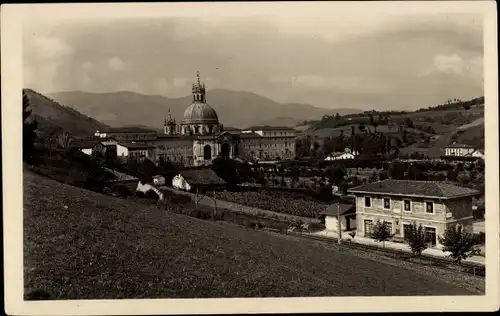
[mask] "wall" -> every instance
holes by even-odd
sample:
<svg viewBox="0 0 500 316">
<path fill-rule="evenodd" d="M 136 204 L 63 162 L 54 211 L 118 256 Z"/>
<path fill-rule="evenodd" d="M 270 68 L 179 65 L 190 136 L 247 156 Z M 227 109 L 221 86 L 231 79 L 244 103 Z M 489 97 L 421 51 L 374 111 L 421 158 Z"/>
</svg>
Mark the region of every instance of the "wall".
<svg viewBox="0 0 500 316">
<path fill-rule="evenodd" d="M 449 213 L 446 220 L 447 222 L 458 221 L 463 221 L 469 218 L 469 219 L 473 217 L 472 201 L 472 197 L 463 198 L 447 201 L 445 203 L 445 210 Z"/>
<path fill-rule="evenodd" d="M 468 148 L 446 148 L 445 151 L 445 155 L 448 156 L 465 156 L 474 152 L 475 150 L 474 148 L 470 148 L 466 147 Z"/>
<path fill-rule="evenodd" d="M 193 140 L 189 139 L 174 138 L 170 139 L 160 139 L 155 141 L 154 145 L 156 148 L 155 158 L 158 159 L 163 156 L 165 160 L 169 160 L 173 162 L 180 163 L 187 165 L 192 165 L 193 157 Z"/>
<path fill-rule="evenodd" d="M 214 139 L 208 139 L 206 140 L 197 140 L 193 141 L 193 147 L 192 151 L 193 153 L 194 165 L 197 166 L 210 164 L 212 160 L 218 156 L 220 152 L 220 144 L 217 144 Z M 204 158 L 204 148 L 208 145 L 211 149 L 211 155 L 210 159 L 206 160 Z"/>
<path fill-rule="evenodd" d="M 295 142 L 293 137 L 264 137 L 260 138 L 244 138 L 240 140 L 240 145 L 242 156 L 250 157 L 261 160 L 274 160 L 278 158 L 283 159 L 293 159 L 295 156 Z"/>
<path fill-rule="evenodd" d="M 191 186 L 185 180 L 181 175 L 177 175 L 173 178 L 172 182 L 172 186 L 175 188 L 187 191 L 189 191 L 191 190 Z"/>
<path fill-rule="evenodd" d="M 149 184 L 141 184 L 141 182 L 138 182 L 136 190 L 137 192 L 141 192 L 146 193 L 150 191 L 152 191 L 156 193 L 157 194 L 160 201 L 164 199 L 163 193 L 162 193 L 157 189 L 153 186 Z"/>
<path fill-rule="evenodd" d="M 443 201 L 427 199 L 408 198 L 372 195 L 366 195 L 371 198 L 371 207 L 365 207 L 365 195 L 358 195 L 356 198 L 357 235 L 362 237 L 365 236 L 365 220 L 372 220 L 374 225 L 377 220 L 390 222 L 392 233 L 396 233 L 396 237 L 404 237 L 403 225 L 412 222 L 435 228 L 438 236 L 443 234 L 446 226 L 445 221 L 447 209 Z M 434 202 L 434 214 L 426 213 L 425 202 Z M 404 211 L 404 200 L 410 200 L 410 212 Z M 383 198 L 390 198 L 390 206 L 388 209 L 384 208 Z M 440 247 L 439 242 L 436 248 Z"/>
<path fill-rule="evenodd" d="M 117 144 L 117 157 L 127 157 L 129 153 L 128 148 L 125 147 L 119 144 Z"/>
<path fill-rule="evenodd" d="M 338 221 L 336 216 L 325 216 L 325 225 L 327 230 L 338 232 Z M 340 225 L 341 223 L 341 230 L 344 231 L 347 229 L 347 220 L 345 216 L 340 216 L 341 220 Z M 351 221 L 351 229 L 355 228 L 356 224 Z"/>
</svg>

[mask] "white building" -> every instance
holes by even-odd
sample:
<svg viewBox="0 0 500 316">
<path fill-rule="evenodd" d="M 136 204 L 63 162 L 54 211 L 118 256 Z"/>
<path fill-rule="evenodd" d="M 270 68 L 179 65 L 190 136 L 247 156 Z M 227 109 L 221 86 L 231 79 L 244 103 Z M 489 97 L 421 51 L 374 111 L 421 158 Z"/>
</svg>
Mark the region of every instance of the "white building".
<svg viewBox="0 0 500 316">
<path fill-rule="evenodd" d="M 485 154 L 483 150 L 478 149 L 473 152 L 472 152 L 471 156 L 474 157 L 478 158 L 485 159 Z"/>
<path fill-rule="evenodd" d="M 334 232 L 338 232 L 338 224 L 339 226 L 338 218 L 339 213 L 340 215 L 340 225 L 342 231 L 351 231 L 356 229 L 356 209 L 355 205 L 349 204 L 333 204 L 324 211 L 320 213 L 320 216 L 324 217 L 326 230 Z"/>
<path fill-rule="evenodd" d="M 445 156 L 454 156 L 463 157 L 470 156 L 477 149 L 472 146 L 467 145 L 465 144 L 461 144 L 455 143 L 453 144 L 445 147 Z"/>
<path fill-rule="evenodd" d="M 359 153 L 350 150 L 350 148 L 346 148 L 344 152 L 334 152 L 328 155 L 329 156 L 324 159 L 328 161 L 335 160 L 353 159 L 357 158 L 356 157 Z"/>
</svg>

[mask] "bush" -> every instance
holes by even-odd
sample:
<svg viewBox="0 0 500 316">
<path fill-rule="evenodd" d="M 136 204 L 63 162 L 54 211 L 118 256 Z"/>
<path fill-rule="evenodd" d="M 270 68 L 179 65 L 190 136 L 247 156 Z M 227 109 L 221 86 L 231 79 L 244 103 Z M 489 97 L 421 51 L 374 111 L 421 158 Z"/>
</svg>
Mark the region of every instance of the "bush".
<svg viewBox="0 0 500 316">
<path fill-rule="evenodd" d="M 410 248 L 412 253 L 415 255 L 420 256 L 423 251 L 427 248 L 427 238 L 425 234 L 425 230 L 421 224 L 417 227 L 416 223 L 412 223 L 410 226 L 408 231 L 405 231 L 405 236 L 404 237 Z"/>
<path fill-rule="evenodd" d="M 443 252 L 452 252 L 449 256 L 455 260 L 459 264 L 465 259 L 476 254 L 478 250 L 477 250 L 476 246 L 480 243 L 476 236 L 472 233 L 463 229 L 462 225 L 452 225 L 447 228 L 443 236 L 439 236 L 439 241 L 443 246 Z"/>
<path fill-rule="evenodd" d="M 378 219 L 373 228 L 373 232 L 371 233 L 371 237 L 377 241 L 383 243 L 383 247 L 385 248 L 385 242 L 394 236 L 394 234 L 390 234 L 392 233 L 387 225 L 388 224 L 382 223 Z"/>
</svg>

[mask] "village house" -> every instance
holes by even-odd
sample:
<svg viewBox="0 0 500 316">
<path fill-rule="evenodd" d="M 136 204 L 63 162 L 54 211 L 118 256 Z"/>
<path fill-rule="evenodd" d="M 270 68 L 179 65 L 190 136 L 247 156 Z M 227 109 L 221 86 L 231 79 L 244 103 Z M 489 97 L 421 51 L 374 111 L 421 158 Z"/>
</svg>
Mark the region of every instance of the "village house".
<svg viewBox="0 0 500 316">
<path fill-rule="evenodd" d="M 327 161 L 338 160 L 355 159 L 358 154 L 357 152 L 353 152 L 348 148 L 346 148 L 344 152 L 334 152 L 329 154 L 325 159 Z"/>
<path fill-rule="evenodd" d="M 474 152 L 477 150 L 472 146 L 464 144 L 455 143 L 453 144 L 445 147 L 445 156 L 453 156 L 464 157 L 469 156 Z"/>
<path fill-rule="evenodd" d="M 338 232 L 339 225 L 338 218 L 340 214 L 340 225 L 341 231 L 351 231 L 356 229 L 356 209 L 355 205 L 339 203 L 340 204 L 333 204 L 326 209 L 320 213 L 320 218 L 324 219 L 324 222 L 326 230 L 334 232 Z"/>
<path fill-rule="evenodd" d="M 118 143 L 117 148 L 117 157 L 125 158 L 126 157 L 134 157 L 138 158 L 143 157 L 148 158 L 154 161 L 155 146 L 131 142 L 133 143 Z"/>
<path fill-rule="evenodd" d="M 479 195 L 478 191 L 441 182 L 431 181 L 396 180 L 388 179 L 382 181 L 366 184 L 351 189 L 348 191 L 356 196 L 356 203 L 357 235 L 363 237 L 368 237 L 373 230 L 373 227 L 377 221 L 387 224 L 394 236 L 394 241 L 402 241 L 407 230 L 412 223 L 422 224 L 429 239 L 429 247 L 442 248 L 437 237 L 442 235 L 449 225 L 461 224 L 467 229 L 472 229 L 473 216 L 472 201 L 473 197 Z"/>
<path fill-rule="evenodd" d="M 471 157 L 483 159 L 483 160 L 485 159 L 485 155 L 484 150 L 480 149 L 476 149 L 475 151 L 470 154 Z"/>
<path fill-rule="evenodd" d="M 185 191 L 194 191 L 197 189 L 219 189 L 225 187 L 226 184 L 224 180 L 219 177 L 212 169 L 208 168 L 195 168 L 191 169 L 187 169 L 179 171 L 177 175 L 173 177 L 172 182 L 172 186 L 177 189 Z"/>
</svg>

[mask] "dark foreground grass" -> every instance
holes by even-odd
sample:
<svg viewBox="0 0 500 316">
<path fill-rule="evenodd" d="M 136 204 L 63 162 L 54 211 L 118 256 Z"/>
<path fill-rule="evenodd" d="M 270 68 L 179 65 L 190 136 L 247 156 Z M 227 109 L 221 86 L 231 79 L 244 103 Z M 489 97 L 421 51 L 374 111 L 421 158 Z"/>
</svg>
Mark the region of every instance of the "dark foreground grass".
<svg viewBox="0 0 500 316">
<path fill-rule="evenodd" d="M 363 258 L 346 252 L 320 246 L 317 242 L 280 236 L 261 231 L 257 231 L 226 223 L 205 221 L 160 210 L 152 206 L 102 195 L 47 179 L 24 170 L 24 280 L 26 293 L 38 290 L 49 292 L 53 299 L 179 298 L 240 297 L 343 296 L 354 295 L 465 295 L 474 293 L 414 271 Z"/>
</svg>

